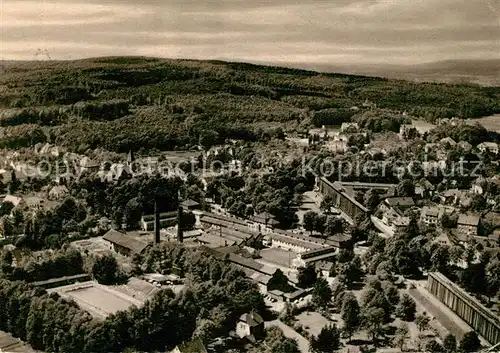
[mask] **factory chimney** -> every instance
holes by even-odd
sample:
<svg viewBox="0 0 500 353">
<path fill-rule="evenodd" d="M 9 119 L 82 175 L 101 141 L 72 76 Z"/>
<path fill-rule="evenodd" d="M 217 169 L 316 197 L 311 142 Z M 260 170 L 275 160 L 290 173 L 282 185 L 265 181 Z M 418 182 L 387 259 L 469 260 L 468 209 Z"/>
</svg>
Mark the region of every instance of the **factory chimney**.
<svg viewBox="0 0 500 353">
<path fill-rule="evenodd" d="M 181 244 L 183 241 L 183 227 L 184 229 L 183 222 L 183 209 L 180 205 L 178 208 L 177 233 L 177 239 Z"/>
<path fill-rule="evenodd" d="M 155 238 L 155 242 L 156 244 L 160 243 L 160 218 L 159 211 L 158 198 L 155 198 L 154 207 L 154 224 Z"/>
</svg>

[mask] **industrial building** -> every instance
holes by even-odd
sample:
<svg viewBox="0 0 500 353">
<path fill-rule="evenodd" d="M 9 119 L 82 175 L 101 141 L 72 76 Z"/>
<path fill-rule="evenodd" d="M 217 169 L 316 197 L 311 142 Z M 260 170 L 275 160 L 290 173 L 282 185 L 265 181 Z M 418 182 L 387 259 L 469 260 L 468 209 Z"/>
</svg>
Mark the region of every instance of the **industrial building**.
<svg viewBox="0 0 500 353">
<path fill-rule="evenodd" d="M 364 216 L 368 214 L 369 210 L 359 202 L 355 200 L 355 198 L 347 192 L 346 188 L 342 186 L 342 183 L 338 182 L 333 182 L 328 181 L 324 176 L 319 179 L 319 191 L 324 195 L 331 195 L 334 200 L 334 205 L 339 209 L 345 214 L 353 220 L 358 216 Z"/>
<path fill-rule="evenodd" d="M 429 291 L 438 299 L 448 307 L 468 324 L 480 335 L 491 344 L 494 345 L 500 342 L 500 319 L 478 301 L 442 274 L 438 272 L 429 273 L 427 286 Z"/>
</svg>

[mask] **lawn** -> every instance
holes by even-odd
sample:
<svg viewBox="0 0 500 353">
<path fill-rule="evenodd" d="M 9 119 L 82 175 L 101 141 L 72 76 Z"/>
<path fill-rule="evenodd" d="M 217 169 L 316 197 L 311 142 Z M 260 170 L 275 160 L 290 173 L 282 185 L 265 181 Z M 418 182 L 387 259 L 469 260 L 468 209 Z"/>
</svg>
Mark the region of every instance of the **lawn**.
<svg viewBox="0 0 500 353">
<path fill-rule="evenodd" d="M 311 335 L 317 336 L 321 331 L 322 328 L 331 322 L 317 312 L 311 312 L 307 311 L 299 314 L 296 318 L 298 323 L 303 326 L 304 329 Z"/>
</svg>

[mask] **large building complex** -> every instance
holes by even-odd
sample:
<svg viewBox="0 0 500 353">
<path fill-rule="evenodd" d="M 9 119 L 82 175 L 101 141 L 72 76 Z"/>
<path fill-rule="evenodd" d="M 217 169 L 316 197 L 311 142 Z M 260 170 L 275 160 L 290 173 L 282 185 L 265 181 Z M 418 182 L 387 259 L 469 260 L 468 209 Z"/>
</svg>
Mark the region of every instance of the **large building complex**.
<svg viewBox="0 0 500 353">
<path fill-rule="evenodd" d="M 338 208 L 353 220 L 360 215 L 367 215 L 369 211 L 367 208 L 357 201 L 355 199 L 352 195 L 350 195 L 340 182 L 331 182 L 322 176 L 319 180 L 319 191 L 324 195 L 331 195 L 334 200 L 334 205 Z"/>
<path fill-rule="evenodd" d="M 494 345 L 500 342 L 500 319 L 494 314 L 480 303 L 474 298 L 459 287 L 442 274 L 436 273 L 429 273 L 428 282 L 428 290 L 460 317 L 476 331 L 487 341 L 491 344 Z"/>
</svg>

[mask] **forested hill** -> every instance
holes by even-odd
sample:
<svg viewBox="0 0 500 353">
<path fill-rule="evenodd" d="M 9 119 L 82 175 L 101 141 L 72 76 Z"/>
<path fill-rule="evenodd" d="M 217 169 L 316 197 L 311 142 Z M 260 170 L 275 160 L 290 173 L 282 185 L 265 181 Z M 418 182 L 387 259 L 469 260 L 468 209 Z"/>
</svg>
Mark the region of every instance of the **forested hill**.
<svg viewBox="0 0 500 353">
<path fill-rule="evenodd" d="M 145 149 L 181 149 L 200 143 L 208 145 L 230 138 L 253 140 L 269 138 L 286 130 L 300 130 L 310 125 L 337 124 L 357 118 L 370 111 L 370 116 L 393 116 L 402 113 L 432 121 L 438 118 L 453 117 L 472 118 L 500 112 L 500 87 L 486 87 L 429 83 L 417 83 L 379 78 L 317 72 L 247 64 L 210 61 L 174 60 L 132 57 L 113 57 L 64 62 L 2 62 L 0 80 L 0 147 L 24 147 L 40 142 L 52 142 L 82 152 L 90 148 L 103 147 L 111 151 L 124 152 L 142 145 Z"/>
</svg>

